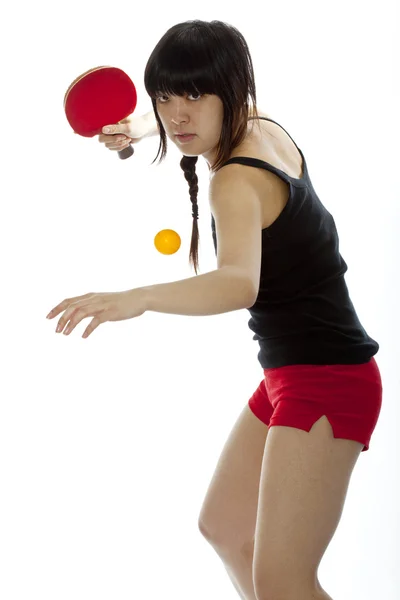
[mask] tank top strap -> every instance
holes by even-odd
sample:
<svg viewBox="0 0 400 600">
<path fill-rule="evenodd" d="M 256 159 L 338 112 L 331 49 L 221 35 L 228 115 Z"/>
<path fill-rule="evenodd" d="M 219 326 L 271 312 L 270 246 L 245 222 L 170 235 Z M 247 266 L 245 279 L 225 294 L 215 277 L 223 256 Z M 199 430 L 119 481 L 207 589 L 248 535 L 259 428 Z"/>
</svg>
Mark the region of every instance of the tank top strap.
<svg viewBox="0 0 400 600">
<path fill-rule="evenodd" d="M 273 122 L 283 129 L 292 140 L 299 152 L 302 159 L 302 166 L 303 174 L 301 178 L 293 178 L 278 168 L 267 162 L 257 158 L 237 156 L 230 159 L 221 165 L 221 168 L 230 164 L 241 164 L 248 166 L 259 168 L 263 168 L 272 172 L 275 174 L 287 183 L 297 186 L 302 186 L 307 185 L 308 177 L 308 171 L 305 158 L 301 150 L 287 131 L 276 122 L 269 118 L 263 117 L 258 117 L 261 119 L 271 121 Z M 250 120 L 257 117 L 250 117 L 249 120 Z"/>
<path fill-rule="evenodd" d="M 284 130 L 287 135 L 288 135 L 295 145 L 296 147 L 299 151 L 301 154 L 301 151 L 294 140 L 290 135 L 286 129 L 278 123 L 272 119 L 265 117 L 259 117 L 258 118 L 262 120 L 265 120 L 270 121 L 274 123 Z M 257 117 L 254 117 L 249 117 L 248 121 L 249 120 L 253 120 L 257 118 Z"/>
</svg>

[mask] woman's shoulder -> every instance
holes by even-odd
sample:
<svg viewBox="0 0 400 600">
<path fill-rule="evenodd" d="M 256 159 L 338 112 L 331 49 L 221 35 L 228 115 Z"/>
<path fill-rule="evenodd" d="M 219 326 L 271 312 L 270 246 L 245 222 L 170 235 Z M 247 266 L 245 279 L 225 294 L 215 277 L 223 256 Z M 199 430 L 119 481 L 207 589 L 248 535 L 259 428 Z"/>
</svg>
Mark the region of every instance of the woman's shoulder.
<svg viewBox="0 0 400 600">
<path fill-rule="evenodd" d="M 257 109 L 258 115 L 259 116 L 265 117 L 271 119 L 272 119 L 272 116 L 269 114 L 268 114 L 260 109 Z"/>
</svg>

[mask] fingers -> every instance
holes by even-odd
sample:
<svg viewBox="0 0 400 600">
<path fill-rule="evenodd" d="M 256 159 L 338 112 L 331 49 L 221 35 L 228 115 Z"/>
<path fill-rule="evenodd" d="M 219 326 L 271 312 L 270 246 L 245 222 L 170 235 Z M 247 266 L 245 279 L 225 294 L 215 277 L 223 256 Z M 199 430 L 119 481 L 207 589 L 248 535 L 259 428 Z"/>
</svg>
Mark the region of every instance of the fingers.
<svg viewBox="0 0 400 600">
<path fill-rule="evenodd" d="M 111 135 L 101 134 L 98 136 L 99 140 L 99 142 L 104 143 L 114 143 L 117 141 L 130 139 L 129 137 L 124 134 L 119 134 Z"/>
<path fill-rule="evenodd" d="M 130 138 L 122 134 L 114 135 L 108 135 L 100 134 L 99 137 L 99 142 L 104 143 L 107 148 L 111 150 L 115 150 L 119 151 L 129 146 L 132 141 Z"/>
<path fill-rule="evenodd" d="M 78 302 L 78 301 L 85 300 L 92 296 L 97 295 L 92 292 L 81 296 L 79 296 L 65 299 L 60 303 L 56 306 L 48 313 L 47 318 L 51 319 L 55 317 L 71 305 Z"/>
<path fill-rule="evenodd" d="M 67 324 L 67 326 L 63 333 L 67 336 L 81 321 L 81 320 L 87 316 L 88 306 L 78 308 L 77 306 L 70 306 L 64 313 L 60 318 L 57 325 L 56 332 L 61 333 L 65 327 Z"/>
</svg>

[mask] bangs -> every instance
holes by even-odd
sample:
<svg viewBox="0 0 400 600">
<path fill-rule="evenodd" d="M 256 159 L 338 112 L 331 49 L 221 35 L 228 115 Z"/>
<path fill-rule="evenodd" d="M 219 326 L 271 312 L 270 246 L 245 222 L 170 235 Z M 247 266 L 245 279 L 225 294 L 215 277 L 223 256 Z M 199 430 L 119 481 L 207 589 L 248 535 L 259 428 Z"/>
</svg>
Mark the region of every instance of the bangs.
<svg viewBox="0 0 400 600">
<path fill-rule="evenodd" d="M 154 99 L 160 94 L 182 96 L 186 94 L 214 94 L 218 92 L 218 77 L 213 68 L 212 58 L 205 49 L 193 47 L 193 40 L 191 40 L 190 51 L 186 46 L 185 40 L 176 41 L 171 47 L 161 49 L 153 55 L 147 64 L 145 78 L 145 88 L 150 97 Z"/>
</svg>

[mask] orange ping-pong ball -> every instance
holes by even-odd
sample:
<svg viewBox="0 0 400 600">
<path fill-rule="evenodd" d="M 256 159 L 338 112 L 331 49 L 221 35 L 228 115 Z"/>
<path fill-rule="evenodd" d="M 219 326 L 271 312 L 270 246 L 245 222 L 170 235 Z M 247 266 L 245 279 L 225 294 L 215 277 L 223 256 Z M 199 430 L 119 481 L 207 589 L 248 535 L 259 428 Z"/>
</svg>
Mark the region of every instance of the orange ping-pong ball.
<svg viewBox="0 0 400 600">
<path fill-rule="evenodd" d="M 157 250 L 161 253 L 165 255 L 170 255 L 176 253 L 179 249 L 181 245 L 181 239 L 179 235 L 173 230 L 169 229 L 165 229 L 158 232 L 154 239 L 154 244 Z"/>
</svg>

